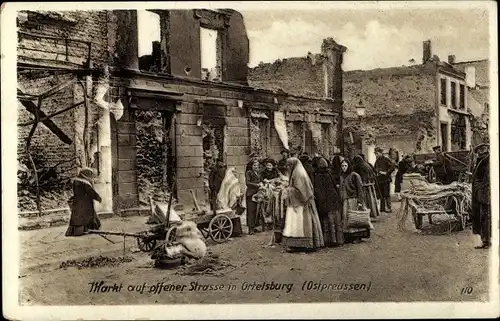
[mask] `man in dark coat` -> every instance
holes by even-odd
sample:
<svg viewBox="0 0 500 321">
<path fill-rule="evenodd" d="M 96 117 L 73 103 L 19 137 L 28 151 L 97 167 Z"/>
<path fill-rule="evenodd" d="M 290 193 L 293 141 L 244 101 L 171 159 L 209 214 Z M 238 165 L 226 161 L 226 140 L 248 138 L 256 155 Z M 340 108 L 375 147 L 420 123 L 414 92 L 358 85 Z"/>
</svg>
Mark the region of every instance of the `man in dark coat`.
<svg viewBox="0 0 500 321">
<path fill-rule="evenodd" d="M 441 146 L 435 146 L 433 149 L 436 155 L 436 159 L 434 161 L 432 165 L 435 173 L 437 181 L 443 184 L 450 184 L 454 179 L 454 172 L 452 166 L 451 161 L 447 158 L 442 150 Z"/>
<path fill-rule="evenodd" d="M 472 225 L 473 233 L 481 236 L 482 245 L 475 248 L 480 249 L 488 249 L 491 245 L 491 201 L 490 197 L 491 193 L 490 186 L 489 165 L 489 146 L 486 144 L 481 144 L 474 149 L 478 156 L 473 172 L 472 193 Z"/>
<path fill-rule="evenodd" d="M 378 190 L 380 202 L 380 212 L 392 213 L 391 205 L 390 188 L 390 184 L 392 181 L 391 173 L 395 170 L 395 166 L 393 162 L 387 157 L 383 155 L 383 150 L 377 147 L 375 150 L 376 157 L 377 159 L 374 165 L 375 172 L 377 180 Z"/>
<path fill-rule="evenodd" d="M 217 209 L 217 196 L 219 191 L 226 172 L 226 165 L 222 159 L 218 159 L 213 167 L 210 172 L 209 177 L 210 198 L 211 210 L 214 211 Z"/>
</svg>

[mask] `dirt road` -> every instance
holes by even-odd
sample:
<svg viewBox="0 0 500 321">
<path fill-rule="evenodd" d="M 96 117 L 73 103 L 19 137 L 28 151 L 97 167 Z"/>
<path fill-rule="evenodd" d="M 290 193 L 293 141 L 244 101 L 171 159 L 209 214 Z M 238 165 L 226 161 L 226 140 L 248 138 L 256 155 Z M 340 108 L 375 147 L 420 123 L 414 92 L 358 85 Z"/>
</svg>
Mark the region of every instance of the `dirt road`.
<svg viewBox="0 0 500 321">
<path fill-rule="evenodd" d="M 232 265 L 224 269 L 219 276 L 205 275 L 188 276 L 175 274 L 179 270 L 162 270 L 154 268 L 148 254 L 142 253 L 129 253 L 135 260 L 116 267 L 108 267 L 79 270 L 75 268 L 32 271 L 20 278 L 22 290 L 20 294 L 21 304 L 32 305 L 143 304 L 192 303 L 246 303 L 374 301 L 460 301 L 487 300 L 488 290 L 488 251 L 472 249 L 478 240 L 469 230 L 442 235 L 397 230 L 396 213 L 375 222 L 371 238 L 360 244 L 346 245 L 340 248 L 323 249 L 315 253 L 301 254 L 284 253 L 281 247 L 268 247 L 270 232 L 236 238 L 228 243 L 210 246 L 210 250 Z M 102 282 L 103 286 L 115 286 L 120 292 L 91 292 L 89 282 Z"/>
</svg>

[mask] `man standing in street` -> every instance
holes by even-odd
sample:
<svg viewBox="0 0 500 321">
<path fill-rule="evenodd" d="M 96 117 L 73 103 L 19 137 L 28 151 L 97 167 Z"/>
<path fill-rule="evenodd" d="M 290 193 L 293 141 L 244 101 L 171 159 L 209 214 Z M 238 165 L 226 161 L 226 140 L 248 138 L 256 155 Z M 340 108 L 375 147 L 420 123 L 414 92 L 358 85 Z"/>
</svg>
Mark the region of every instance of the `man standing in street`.
<svg viewBox="0 0 500 321">
<path fill-rule="evenodd" d="M 477 155 L 477 160 L 473 170 L 472 195 L 472 225 L 473 233 L 481 236 L 482 245 L 476 247 L 476 249 L 488 249 L 491 245 L 491 201 L 489 167 L 489 146 L 486 144 L 481 144 L 476 147 L 474 151 Z"/>
<path fill-rule="evenodd" d="M 387 157 L 383 155 L 383 150 L 378 147 L 375 149 L 376 161 L 374 167 L 376 173 L 378 186 L 378 190 L 380 202 L 380 212 L 392 213 L 390 191 L 390 184 L 392 180 L 391 174 L 395 170 L 395 166 L 393 162 Z"/>
</svg>

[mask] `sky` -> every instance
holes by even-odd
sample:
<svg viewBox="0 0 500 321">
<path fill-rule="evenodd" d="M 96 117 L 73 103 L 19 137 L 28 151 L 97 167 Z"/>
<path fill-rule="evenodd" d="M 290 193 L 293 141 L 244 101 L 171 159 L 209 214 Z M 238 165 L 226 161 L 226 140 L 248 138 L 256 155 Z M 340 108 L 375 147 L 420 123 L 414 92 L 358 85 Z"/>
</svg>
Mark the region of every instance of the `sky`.
<svg viewBox="0 0 500 321">
<path fill-rule="evenodd" d="M 343 70 L 369 69 L 409 65 L 412 58 L 419 64 L 422 60 L 422 42 L 431 39 L 432 53 L 438 55 L 441 60 L 447 60 L 448 55 L 454 54 L 457 61 L 464 61 L 488 58 L 489 51 L 488 12 L 484 9 L 397 9 L 386 10 L 368 9 L 335 9 L 329 8 L 324 10 L 271 10 L 239 10 L 243 15 L 250 43 L 250 68 L 262 62 L 272 62 L 277 59 L 306 56 L 308 52 L 319 53 L 323 39 L 329 37 L 348 48 L 344 56 Z M 140 38 L 140 56 L 150 51 L 150 41 L 159 39 L 159 32 L 154 30 L 153 17 L 146 17 L 139 15 L 139 30 L 151 36 Z"/>
</svg>

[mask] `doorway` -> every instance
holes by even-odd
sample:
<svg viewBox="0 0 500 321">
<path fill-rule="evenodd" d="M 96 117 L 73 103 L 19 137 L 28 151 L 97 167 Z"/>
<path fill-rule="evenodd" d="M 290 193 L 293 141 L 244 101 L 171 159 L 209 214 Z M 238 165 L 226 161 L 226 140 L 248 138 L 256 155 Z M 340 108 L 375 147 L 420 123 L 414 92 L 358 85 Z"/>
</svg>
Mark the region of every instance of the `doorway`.
<svg viewBox="0 0 500 321">
<path fill-rule="evenodd" d="M 440 126 L 440 133 L 441 141 L 442 151 L 448 151 L 448 124 L 446 123 L 441 123 Z"/>
</svg>

